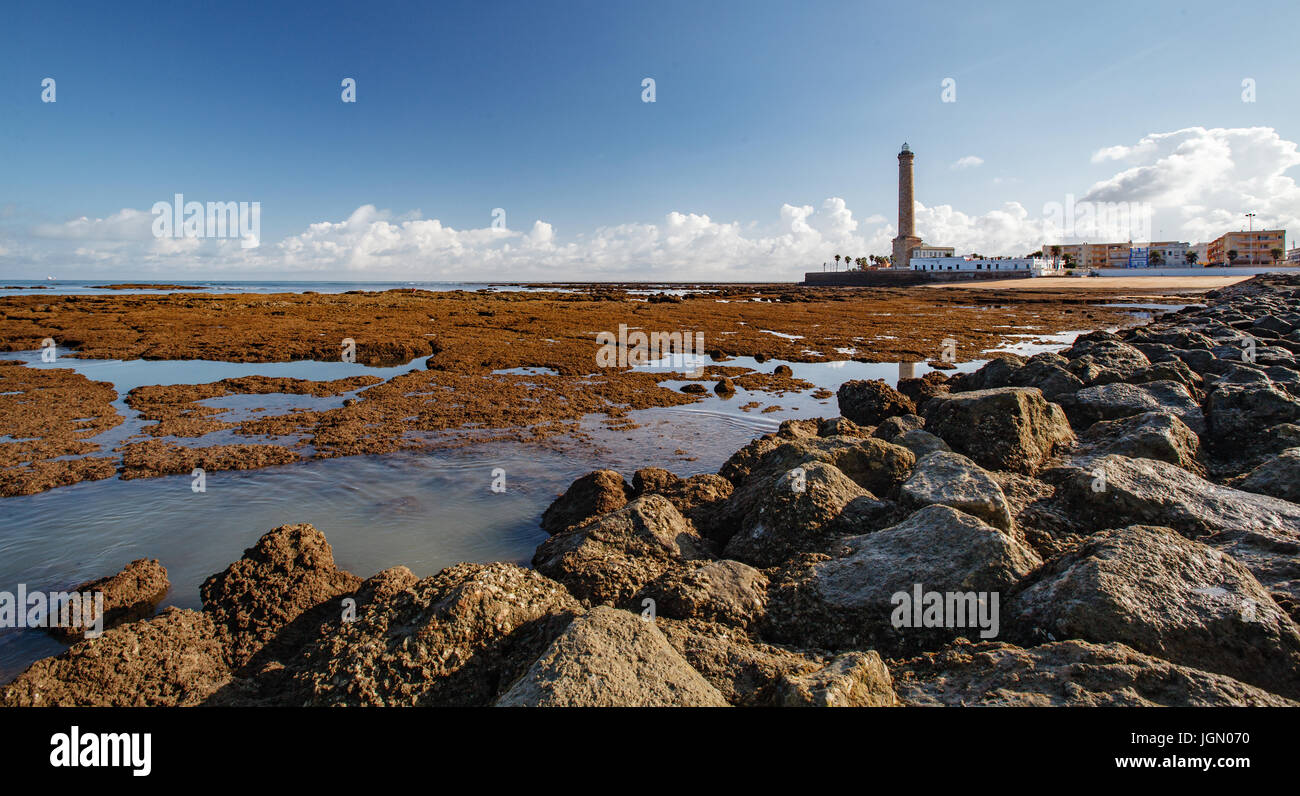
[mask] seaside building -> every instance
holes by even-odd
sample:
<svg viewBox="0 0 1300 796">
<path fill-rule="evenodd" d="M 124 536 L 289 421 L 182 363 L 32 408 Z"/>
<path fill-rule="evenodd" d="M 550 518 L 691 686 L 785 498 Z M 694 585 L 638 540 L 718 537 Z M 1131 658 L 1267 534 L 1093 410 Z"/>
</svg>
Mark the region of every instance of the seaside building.
<svg viewBox="0 0 1300 796">
<path fill-rule="evenodd" d="M 1285 230 L 1240 231 L 1226 233 L 1208 244 L 1206 259 L 1209 264 L 1219 266 L 1224 265 L 1251 266 L 1276 264 L 1271 250 L 1278 249 L 1285 251 Z M 1230 258 L 1228 253 L 1236 251 L 1236 258 Z"/>
<path fill-rule="evenodd" d="M 1027 272 L 1033 276 L 1040 276 L 1054 271 L 1051 261 L 1041 257 L 1011 258 L 976 258 L 969 256 L 953 256 L 919 257 L 913 256 L 910 263 L 911 270 L 918 271 L 998 272 L 1004 271 L 1013 276 Z"/>
<path fill-rule="evenodd" d="M 1196 243 L 1190 249 L 1196 253 L 1196 265 L 1203 266 L 1208 265 L 1208 243 Z"/>
<path fill-rule="evenodd" d="M 1285 262 L 1287 265 L 1300 266 L 1300 246 L 1287 250 L 1285 257 Z"/>
</svg>

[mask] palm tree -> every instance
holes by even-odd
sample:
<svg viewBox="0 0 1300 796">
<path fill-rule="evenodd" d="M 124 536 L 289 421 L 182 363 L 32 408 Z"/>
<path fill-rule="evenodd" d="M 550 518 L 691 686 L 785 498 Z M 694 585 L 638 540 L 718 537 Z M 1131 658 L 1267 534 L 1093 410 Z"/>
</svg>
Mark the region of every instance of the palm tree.
<svg viewBox="0 0 1300 796">
<path fill-rule="evenodd" d="M 1277 247 L 1270 249 L 1270 254 L 1275 265 L 1280 260 L 1284 253 L 1282 249 Z"/>
<path fill-rule="evenodd" d="M 1053 268 L 1058 267 L 1058 261 L 1062 253 L 1062 249 L 1060 245 L 1052 245 L 1050 250 L 1053 260 Z"/>
<path fill-rule="evenodd" d="M 1195 251 L 1190 249 L 1184 253 L 1185 260 L 1189 266 L 1196 266 L 1199 257 Z"/>
<path fill-rule="evenodd" d="M 1149 265 L 1153 267 L 1159 266 L 1164 264 L 1163 255 L 1160 250 L 1152 250 L 1149 257 Z"/>
<path fill-rule="evenodd" d="M 1235 265 L 1235 261 L 1239 255 L 1238 251 L 1234 249 L 1228 251 L 1227 256 L 1230 265 Z"/>
<path fill-rule="evenodd" d="M 836 270 L 838 270 L 838 266 L 841 259 L 841 255 L 835 253 L 834 258 L 834 259 L 836 263 Z"/>
</svg>

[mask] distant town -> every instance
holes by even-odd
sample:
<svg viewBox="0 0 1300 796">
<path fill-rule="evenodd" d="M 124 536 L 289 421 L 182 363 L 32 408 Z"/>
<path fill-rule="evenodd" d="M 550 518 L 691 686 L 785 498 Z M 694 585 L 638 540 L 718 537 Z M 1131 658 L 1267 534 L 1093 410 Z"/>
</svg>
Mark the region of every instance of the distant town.
<svg viewBox="0 0 1300 796">
<path fill-rule="evenodd" d="M 914 231 L 914 153 L 906 142 L 899 153 L 899 234 L 892 242 L 892 254 L 858 257 L 836 254 L 832 263 L 823 263 L 823 272 L 805 274 L 806 284 L 901 284 L 906 281 L 1029 277 L 1051 275 L 1084 275 L 1106 269 L 1220 267 L 1300 267 L 1300 246 L 1286 249 L 1286 229 L 1251 229 L 1226 232 L 1212 241 L 1200 243 L 1173 241 L 1047 243 L 1023 256 L 988 256 L 978 253 L 958 255 L 954 247 L 926 244 Z M 1244 213 L 1251 227 L 1255 213 Z M 848 276 L 856 271 L 878 276 Z"/>
</svg>

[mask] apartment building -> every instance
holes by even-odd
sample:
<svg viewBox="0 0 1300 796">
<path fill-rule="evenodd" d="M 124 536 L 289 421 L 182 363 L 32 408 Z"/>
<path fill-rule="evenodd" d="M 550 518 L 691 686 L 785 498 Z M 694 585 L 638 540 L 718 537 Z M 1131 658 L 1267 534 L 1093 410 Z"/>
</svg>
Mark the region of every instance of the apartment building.
<svg viewBox="0 0 1300 796">
<path fill-rule="evenodd" d="M 1210 243 L 1207 249 L 1207 260 L 1210 265 L 1232 265 L 1241 266 L 1272 265 L 1276 263 L 1271 250 L 1278 249 L 1285 251 L 1285 230 L 1240 231 L 1226 233 Z M 1229 252 L 1236 252 L 1235 259 L 1229 257 Z"/>
</svg>

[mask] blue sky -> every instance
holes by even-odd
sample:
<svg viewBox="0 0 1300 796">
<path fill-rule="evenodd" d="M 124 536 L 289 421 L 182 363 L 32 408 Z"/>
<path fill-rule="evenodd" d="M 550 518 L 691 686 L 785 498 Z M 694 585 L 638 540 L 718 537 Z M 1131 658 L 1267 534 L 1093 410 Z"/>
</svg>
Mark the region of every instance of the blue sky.
<svg viewBox="0 0 1300 796">
<path fill-rule="evenodd" d="M 749 272 L 790 278 L 840 245 L 857 256 L 885 252 L 896 214 L 895 153 L 905 139 L 917 152 L 918 201 L 950 212 L 917 216 L 926 239 L 973 247 L 1025 247 L 1039 230 L 989 232 L 1009 201 L 1040 217 L 1044 202 L 1083 195 L 1129 168 L 1153 168 L 1152 181 L 1177 179 L 1178 145 L 1213 139 L 1230 149 L 1244 187 L 1229 196 L 1196 194 L 1189 183 L 1213 178 L 1202 170 L 1158 202 L 1154 236 L 1185 240 L 1233 215 L 1241 202 L 1282 224 L 1300 216 L 1290 193 L 1297 120 L 1296 3 L 1044 3 L 697 2 L 317 3 L 295 10 L 266 3 L 13 5 L 0 29 L 0 277 L 165 275 L 201 279 L 220 272 L 387 278 L 553 277 L 738 278 Z M 197 201 L 260 201 L 262 243 L 252 260 L 205 247 L 175 251 L 138 239 L 140 215 L 178 191 Z M 1144 136 L 1197 129 L 1271 130 L 1271 136 L 1186 134 L 1141 147 Z M 283 267 L 283 242 L 324 221 L 342 226 L 302 238 L 297 261 Z M 516 238 L 459 234 L 488 228 L 499 206 Z M 357 80 L 357 103 L 339 101 L 344 77 Z M 41 80 L 57 80 L 57 102 L 41 103 Z M 955 79 L 957 102 L 941 103 L 941 80 Z M 644 77 L 656 80 L 656 103 L 641 102 Z M 1256 81 L 1256 102 L 1241 101 L 1245 78 Z M 1130 148 L 1123 157 L 1093 157 L 1108 146 Z M 953 169 L 958 159 L 974 156 L 980 165 Z M 801 217 L 819 234 L 800 238 Z M 674 228 L 696 242 L 671 241 Z"/>
</svg>

